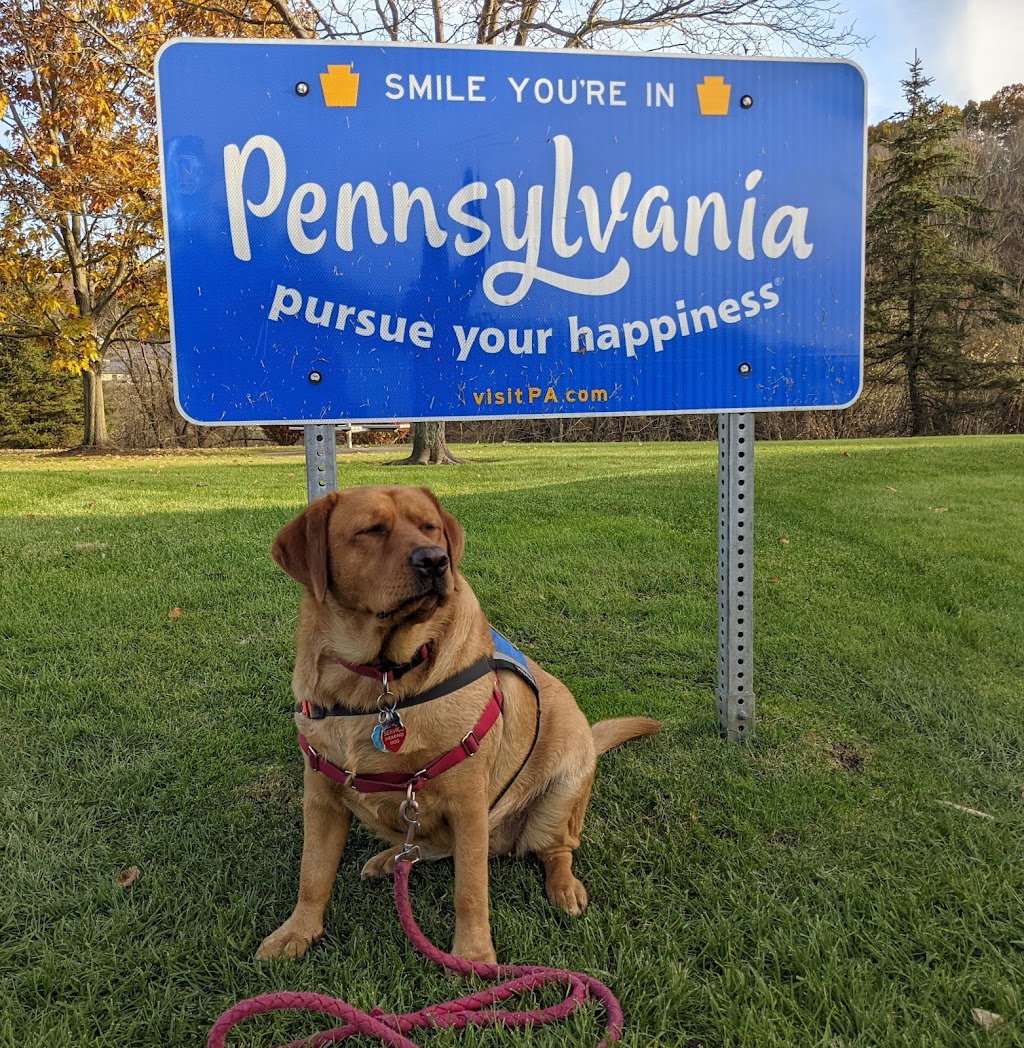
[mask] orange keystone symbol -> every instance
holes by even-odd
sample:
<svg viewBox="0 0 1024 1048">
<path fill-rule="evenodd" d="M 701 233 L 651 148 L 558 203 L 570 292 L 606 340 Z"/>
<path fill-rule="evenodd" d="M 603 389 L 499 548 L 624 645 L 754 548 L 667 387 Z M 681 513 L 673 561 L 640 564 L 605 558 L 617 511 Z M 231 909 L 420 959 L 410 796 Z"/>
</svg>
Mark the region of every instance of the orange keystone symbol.
<svg viewBox="0 0 1024 1048">
<path fill-rule="evenodd" d="M 724 76 L 713 76 L 705 75 L 703 84 L 696 84 L 701 114 L 705 116 L 724 116 L 728 114 L 731 89 L 731 85 L 726 84 Z"/>
<path fill-rule="evenodd" d="M 331 107 L 356 107 L 360 75 L 351 71 L 351 64 L 345 65 L 328 65 L 328 72 L 319 74 L 326 106 Z"/>
</svg>

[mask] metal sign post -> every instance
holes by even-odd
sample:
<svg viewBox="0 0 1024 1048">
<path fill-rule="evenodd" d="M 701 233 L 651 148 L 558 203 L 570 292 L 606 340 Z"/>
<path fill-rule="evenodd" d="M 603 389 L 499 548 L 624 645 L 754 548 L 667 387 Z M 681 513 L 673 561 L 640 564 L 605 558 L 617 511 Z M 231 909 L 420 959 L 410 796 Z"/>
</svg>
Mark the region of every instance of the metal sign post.
<svg viewBox="0 0 1024 1048">
<path fill-rule="evenodd" d="M 307 485 L 307 498 L 309 502 L 320 496 L 337 490 L 338 485 L 337 478 L 336 432 L 334 424 L 328 425 L 307 425 L 303 426 Z"/>
<path fill-rule="evenodd" d="M 310 499 L 337 487 L 335 423 L 714 413 L 723 419 L 719 716 L 729 738 L 748 736 L 752 725 L 751 560 L 753 411 L 841 408 L 855 401 L 862 384 L 866 110 L 864 74 L 851 62 L 378 43 L 188 39 L 168 42 L 156 58 L 156 82 L 175 394 L 182 415 L 202 425 L 303 425 Z"/>
<path fill-rule="evenodd" d="M 754 415 L 746 413 L 719 415 L 719 575 L 719 603 L 717 712 L 721 736 L 737 742 L 752 734 L 755 709 L 755 696 L 753 688 L 753 573 L 754 461 Z"/>
</svg>

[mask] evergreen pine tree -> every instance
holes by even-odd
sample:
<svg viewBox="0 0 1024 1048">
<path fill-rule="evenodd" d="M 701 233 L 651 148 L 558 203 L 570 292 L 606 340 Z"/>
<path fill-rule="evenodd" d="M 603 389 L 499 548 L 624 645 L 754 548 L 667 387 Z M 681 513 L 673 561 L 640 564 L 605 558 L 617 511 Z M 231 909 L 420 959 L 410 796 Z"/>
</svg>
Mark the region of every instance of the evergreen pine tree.
<svg viewBox="0 0 1024 1048">
<path fill-rule="evenodd" d="M 81 438 L 81 393 L 79 385 L 70 374 L 55 372 L 45 349 L 35 340 L 0 336 L 0 448 L 67 447 Z"/>
<path fill-rule="evenodd" d="M 885 129 L 885 152 L 877 197 L 867 222 L 866 355 L 874 379 L 905 386 L 912 436 L 938 429 L 940 407 L 952 399 L 960 400 L 1002 381 L 996 366 L 970 358 L 964 345 L 975 328 L 1019 319 L 999 273 L 977 260 L 972 250 L 990 235 L 986 223 L 988 212 L 979 202 L 969 152 L 954 140 L 961 127 L 958 113 L 927 94 L 931 79 L 924 76 L 917 54 L 903 83 L 908 110 L 895 115 Z"/>
</svg>

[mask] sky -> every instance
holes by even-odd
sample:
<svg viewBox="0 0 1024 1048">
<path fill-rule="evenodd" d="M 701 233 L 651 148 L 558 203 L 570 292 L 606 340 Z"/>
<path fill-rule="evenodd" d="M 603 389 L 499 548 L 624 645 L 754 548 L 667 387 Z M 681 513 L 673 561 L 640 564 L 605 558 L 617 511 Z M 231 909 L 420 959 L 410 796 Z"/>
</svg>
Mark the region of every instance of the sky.
<svg viewBox="0 0 1024 1048">
<path fill-rule="evenodd" d="M 1024 83 L 1024 0 L 839 0 L 848 13 L 844 22 L 854 21 L 857 34 L 872 38 L 866 47 L 856 49 L 848 56 L 862 67 L 867 75 L 869 95 L 869 122 L 874 123 L 905 107 L 900 80 L 905 78 L 916 47 L 925 75 L 934 79 L 929 92 L 944 101 L 961 106 L 971 98 L 979 101 L 989 98 L 1000 88 L 1011 83 Z"/>
</svg>

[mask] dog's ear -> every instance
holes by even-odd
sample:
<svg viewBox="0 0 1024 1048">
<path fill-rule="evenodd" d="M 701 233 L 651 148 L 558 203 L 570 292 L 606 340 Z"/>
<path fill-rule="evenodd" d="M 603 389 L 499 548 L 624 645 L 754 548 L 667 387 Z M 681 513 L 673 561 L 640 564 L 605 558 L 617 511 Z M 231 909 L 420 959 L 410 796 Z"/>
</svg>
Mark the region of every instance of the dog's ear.
<svg viewBox="0 0 1024 1048">
<path fill-rule="evenodd" d="M 336 492 L 316 498 L 301 514 L 279 531 L 271 549 L 271 556 L 285 572 L 312 591 L 318 601 L 323 601 L 329 585 L 328 526 L 331 511 L 337 499 Z"/>
<path fill-rule="evenodd" d="M 465 545 L 465 533 L 460 523 L 449 513 L 443 508 L 433 491 L 428 488 L 424 487 L 420 489 L 428 495 L 438 508 L 442 518 L 446 538 L 448 555 L 453 571 L 457 568 L 463 554 Z"/>
</svg>

